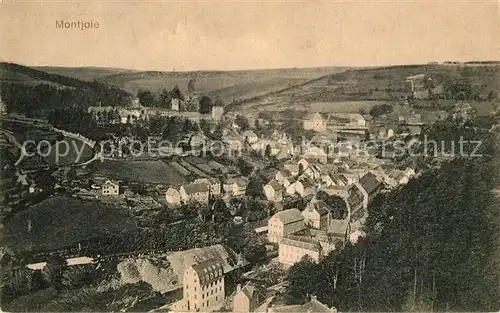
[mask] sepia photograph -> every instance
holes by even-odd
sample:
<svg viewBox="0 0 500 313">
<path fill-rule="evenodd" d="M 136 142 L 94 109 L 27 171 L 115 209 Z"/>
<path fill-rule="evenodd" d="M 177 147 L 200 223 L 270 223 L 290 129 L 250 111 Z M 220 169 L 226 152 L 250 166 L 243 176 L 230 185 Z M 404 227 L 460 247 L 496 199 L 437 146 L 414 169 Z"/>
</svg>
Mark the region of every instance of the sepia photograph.
<svg viewBox="0 0 500 313">
<path fill-rule="evenodd" d="M 435 1 L 421 0 L 123 0 L 0 0 L 0 312 L 230 312 L 237 313 L 448 312 L 500 312 L 500 3 L 496 0 Z"/>
</svg>

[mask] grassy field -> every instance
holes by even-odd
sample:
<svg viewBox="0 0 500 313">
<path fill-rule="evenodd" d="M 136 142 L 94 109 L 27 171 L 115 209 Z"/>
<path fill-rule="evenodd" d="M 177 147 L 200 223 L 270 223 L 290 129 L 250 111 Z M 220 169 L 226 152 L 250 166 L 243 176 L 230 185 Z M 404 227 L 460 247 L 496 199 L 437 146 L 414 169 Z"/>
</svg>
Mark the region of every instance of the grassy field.
<svg viewBox="0 0 500 313">
<path fill-rule="evenodd" d="M 234 99 L 245 99 L 282 89 L 343 70 L 343 68 L 303 68 L 301 69 L 284 69 L 262 70 L 230 71 L 207 71 L 185 72 L 143 72 L 121 73 L 98 78 L 100 81 L 110 83 L 121 88 L 134 93 L 141 89 L 147 89 L 155 92 L 159 92 L 164 89 L 171 89 L 177 84 L 183 93 L 187 92 L 187 86 L 190 79 L 194 79 L 196 91 L 200 93 L 206 93 L 213 97 L 220 97 L 223 101 L 228 102 Z"/>
<path fill-rule="evenodd" d="M 57 249 L 66 246 L 76 244 L 85 239 L 107 232 L 134 228 L 136 224 L 126 211 L 112 207 L 105 206 L 98 202 L 85 202 L 64 197 L 56 197 L 44 201 L 36 205 L 29 207 L 13 216 L 4 226 L 3 244 L 18 252 L 32 250 Z M 32 230 L 27 232 L 28 220 L 31 220 Z"/>
<path fill-rule="evenodd" d="M 255 115 L 260 111 L 278 111 L 286 109 L 316 111 L 334 111 L 341 110 L 345 112 L 358 111 L 362 108 L 367 111 L 375 103 L 400 103 L 410 92 L 406 77 L 418 74 L 431 74 L 436 85 L 442 85 L 446 80 L 463 79 L 469 80 L 474 89 L 478 91 L 481 97 L 486 97 L 490 91 L 497 90 L 500 83 L 500 66 L 489 65 L 483 66 L 455 66 L 430 64 L 428 65 L 414 65 L 371 68 L 347 69 L 300 85 L 280 92 L 271 92 L 264 96 L 244 102 L 228 109 L 233 112 L 250 116 Z M 490 111 L 492 106 L 487 101 L 473 104 L 481 115 Z"/>
<path fill-rule="evenodd" d="M 33 67 L 33 68 L 52 74 L 56 74 L 60 75 L 74 78 L 86 81 L 90 81 L 101 78 L 106 76 L 119 74 L 122 73 L 130 73 L 134 72 L 133 70 L 125 69 L 110 68 L 90 67 L 59 67 L 44 66 L 40 67 Z"/>
<path fill-rule="evenodd" d="M 64 156 L 60 155 L 58 158 L 56 151 L 57 144 L 53 145 L 50 151 L 51 152 L 45 159 L 49 165 L 50 164 L 67 165 L 75 163 L 82 163 L 91 159 L 94 155 L 93 149 L 82 141 L 80 140 L 66 137 L 64 140 L 69 144 L 69 152 Z M 60 154 L 65 154 L 66 148 L 64 144 L 59 144 Z M 81 150 L 81 156 L 79 153 Z"/>
<path fill-rule="evenodd" d="M 160 161 L 141 161 L 119 160 L 105 160 L 104 162 L 98 163 L 98 173 L 107 177 L 126 180 L 132 182 L 136 182 L 158 184 L 173 184 L 175 185 L 184 183 L 184 177 L 171 166 L 164 162 Z"/>
</svg>

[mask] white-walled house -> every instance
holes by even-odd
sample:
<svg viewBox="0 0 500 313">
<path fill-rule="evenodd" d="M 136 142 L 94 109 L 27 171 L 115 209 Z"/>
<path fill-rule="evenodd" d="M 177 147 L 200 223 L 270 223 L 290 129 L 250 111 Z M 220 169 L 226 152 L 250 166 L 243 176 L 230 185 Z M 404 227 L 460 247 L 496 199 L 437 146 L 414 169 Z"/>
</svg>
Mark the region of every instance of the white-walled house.
<svg viewBox="0 0 500 313">
<path fill-rule="evenodd" d="M 286 236 L 300 231 L 306 228 L 304 222 L 304 218 L 299 210 L 295 209 L 289 209 L 277 213 L 270 218 L 268 222 L 268 240 L 273 243 L 278 243 Z"/>
<path fill-rule="evenodd" d="M 271 181 L 267 184 L 263 186 L 264 192 L 268 201 L 275 202 L 281 202 L 283 199 L 283 192 L 284 188 L 282 184 L 276 180 L 272 179 L 274 180 Z"/>
<path fill-rule="evenodd" d="M 106 180 L 104 184 L 102 185 L 102 189 L 101 191 L 103 196 L 115 196 L 119 195 L 119 187 L 120 185 L 118 181 Z"/>
</svg>

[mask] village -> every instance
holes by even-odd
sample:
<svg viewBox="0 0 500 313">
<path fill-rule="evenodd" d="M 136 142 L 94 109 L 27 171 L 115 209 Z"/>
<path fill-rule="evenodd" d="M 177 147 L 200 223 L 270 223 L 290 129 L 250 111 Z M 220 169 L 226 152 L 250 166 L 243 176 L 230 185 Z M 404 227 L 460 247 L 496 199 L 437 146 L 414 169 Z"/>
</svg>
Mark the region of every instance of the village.
<svg viewBox="0 0 500 313">
<path fill-rule="evenodd" d="M 109 144 L 119 145 L 118 149 L 104 150 L 102 141 L 100 152 L 97 143 L 88 139 L 101 163 L 117 163 L 117 171 L 133 171 L 124 178 L 109 170 L 104 174 L 93 167 L 68 165 L 59 167 L 54 173 L 57 188 L 68 187 L 72 196 L 83 201 L 95 201 L 119 206 L 135 212 L 162 210 L 181 212 L 187 207 L 199 212 L 204 211 L 214 220 L 216 202 L 223 201 L 230 210 L 234 224 L 249 224 L 265 245 L 267 261 L 236 279 L 237 285 L 225 286 L 225 277 L 238 268 L 248 268 L 249 263 L 233 251 L 219 244 L 177 252 L 163 254 L 167 259 L 183 258 L 174 269 L 177 279 L 157 268 L 158 278 L 144 273 L 138 277 L 130 277 L 130 266 L 139 272 L 144 271 L 137 262 L 151 262 L 141 254 L 131 259 L 124 259 L 118 268 L 125 280 L 145 281 L 161 292 L 174 293 L 179 300 L 165 305 L 155 311 L 175 312 L 232 310 L 238 312 L 336 312 L 336 308 L 329 308 L 313 297 L 304 305 L 287 306 L 275 300 L 286 285 L 286 269 L 305 259 L 318 262 L 333 251 L 342 249 L 346 243 L 354 244 L 364 236 L 363 228 L 368 212 L 368 205 L 377 194 L 387 192 L 407 183 L 420 172 L 416 164 L 402 164 L 397 156 L 380 149 L 388 143 L 416 138 L 425 125 L 419 114 L 413 113 L 409 116 L 400 116 L 396 122 L 384 124 L 368 114 L 350 113 L 312 113 L 300 120 L 291 133 L 269 125 L 287 123 L 279 120 L 254 119 L 224 114 L 224 107 L 212 106 L 210 114 L 180 110 L 197 95 L 189 95 L 186 99 L 172 98 L 169 109 L 144 107 L 136 100 L 124 107 L 89 107 L 88 112 L 102 124 L 104 114 L 117 116 L 110 122 L 137 126 L 155 118 L 173 118 L 199 125 L 200 121 L 208 121 L 210 127 L 183 134 L 179 139 L 183 145 L 169 146 L 154 144 L 162 139 L 162 134 L 148 134 L 147 148 L 133 153 L 134 143 L 147 143 L 133 136 L 120 137 L 111 133 Z M 271 269 L 277 270 L 283 276 L 266 287 L 250 278 L 264 274 Z M 452 118 L 468 119 L 475 113 L 468 104 L 457 102 Z M 263 214 L 251 216 L 239 208 L 250 199 L 258 199 Z M 158 165 L 159 177 L 153 181 L 133 181 L 144 171 L 143 177 L 150 174 L 143 166 Z M 98 259 L 81 256 L 66 259 L 67 266 L 98 263 Z M 37 185 L 24 178 L 23 185 L 29 187 L 29 195 L 41 191 Z M 37 262 L 26 266 L 33 270 L 42 270 L 48 262 Z M 157 252 L 148 253 L 150 258 L 161 259 L 163 255 Z M 213 152 L 214 142 L 219 144 L 219 154 Z M 446 119 L 447 113 L 442 111 L 437 118 Z M 3 115 L 11 120 L 29 120 Z M 291 139 L 302 135 L 302 142 Z M 216 128 L 220 133 L 218 137 L 213 135 Z M 29 168 L 23 176 L 30 177 Z M 76 133 L 75 138 L 86 138 Z"/>
</svg>

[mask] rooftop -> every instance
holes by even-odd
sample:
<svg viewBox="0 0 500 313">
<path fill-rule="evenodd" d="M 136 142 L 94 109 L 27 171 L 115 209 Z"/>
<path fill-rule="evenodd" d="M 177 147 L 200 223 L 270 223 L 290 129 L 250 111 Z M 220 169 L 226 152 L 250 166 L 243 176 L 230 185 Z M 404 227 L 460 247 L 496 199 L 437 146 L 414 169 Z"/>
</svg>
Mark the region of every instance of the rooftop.
<svg viewBox="0 0 500 313">
<path fill-rule="evenodd" d="M 274 218 L 278 218 L 283 224 L 287 224 L 303 220 L 303 217 L 301 213 L 298 209 L 289 209 L 277 213 L 272 217 Z"/>
<path fill-rule="evenodd" d="M 280 244 L 296 247 L 313 251 L 317 252 L 321 252 L 321 247 L 318 241 L 314 239 L 310 238 L 292 235 L 290 235 L 284 238 L 283 238 Z"/>
<path fill-rule="evenodd" d="M 373 193 L 381 184 L 378 180 L 375 175 L 369 172 L 362 177 L 359 182 L 365 191 L 369 194 Z"/>
<path fill-rule="evenodd" d="M 209 190 L 209 186 L 207 183 L 203 183 L 199 182 L 201 183 L 194 183 L 186 185 L 183 186 L 185 191 L 187 194 L 191 194 L 203 192 L 208 192 Z"/>
</svg>

